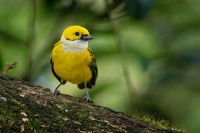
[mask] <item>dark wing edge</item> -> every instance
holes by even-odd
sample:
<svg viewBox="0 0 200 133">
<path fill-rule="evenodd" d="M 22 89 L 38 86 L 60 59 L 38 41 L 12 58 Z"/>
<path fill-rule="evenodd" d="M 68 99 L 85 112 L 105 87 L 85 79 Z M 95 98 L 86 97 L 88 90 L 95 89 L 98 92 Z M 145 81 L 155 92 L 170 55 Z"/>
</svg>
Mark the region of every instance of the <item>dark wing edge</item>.
<svg viewBox="0 0 200 133">
<path fill-rule="evenodd" d="M 61 82 L 62 79 L 55 73 L 53 66 L 52 56 L 51 54 L 50 59 L 51 69 L 53 74 L 58 80 L 59 81 Z"/>
<path fill-rule="evenodd" d="M 90 88 L 93 86 L 95 86 L 96 80 L 98 76 L 98 70 L 96 60 L 92 51 L 89 47 L 88 50 L 90 54 L 91 58 L 91 63 L 89 65 L 90 68 L 92 73 L 92 77 L 91 78 L 86 84 L 87 87 Z"/>
</svg>

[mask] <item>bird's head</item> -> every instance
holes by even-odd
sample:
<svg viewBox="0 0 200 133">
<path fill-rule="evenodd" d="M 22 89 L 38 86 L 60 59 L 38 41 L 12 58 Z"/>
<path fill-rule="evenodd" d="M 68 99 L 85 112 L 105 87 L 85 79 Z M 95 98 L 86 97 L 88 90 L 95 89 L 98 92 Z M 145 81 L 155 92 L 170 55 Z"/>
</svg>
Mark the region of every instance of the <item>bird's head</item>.
<svg viewBox="0 0 200 133">
<path fill-rule="evenodd" d="M 76 52 L 77 50 L 77 52 L 81 51 L 80 52 L 84 50 L 88 47 L 88 40 L 90 40 L 94 38 L 89 34 L 88 30 L 83 27 L 79 26 L 70 26 L 66 28 L 63 32 L 63 33 L 61 37 L 61 42 L 64 50 L 67 51 L 71 51 L 69 50 Z"/>
</svg>

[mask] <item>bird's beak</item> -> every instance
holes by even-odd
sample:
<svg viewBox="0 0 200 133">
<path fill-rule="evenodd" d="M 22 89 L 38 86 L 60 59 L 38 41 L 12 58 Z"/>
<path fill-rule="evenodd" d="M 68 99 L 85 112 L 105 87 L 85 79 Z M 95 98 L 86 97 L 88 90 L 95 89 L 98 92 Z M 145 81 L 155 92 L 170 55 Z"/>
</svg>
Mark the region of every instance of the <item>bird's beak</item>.
<svg viewBox="0 0 200 133">
<path fill-rule="evenodd" d="M 86 40 L 90 40 L 94 38 L 90 35 L 84 35 L 82 38 L 82 39 L 88 41 Z"/>
</svg>

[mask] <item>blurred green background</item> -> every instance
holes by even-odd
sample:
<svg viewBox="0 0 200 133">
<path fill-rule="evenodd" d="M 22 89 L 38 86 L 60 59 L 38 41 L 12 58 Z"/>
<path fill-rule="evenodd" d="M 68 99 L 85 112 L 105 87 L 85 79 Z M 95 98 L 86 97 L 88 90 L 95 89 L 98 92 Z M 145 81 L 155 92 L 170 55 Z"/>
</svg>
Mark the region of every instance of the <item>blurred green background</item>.
<svg viewBox="0 0 200 133">
<path fill-rule="evenodd" d="M 90 91 L 91 98 L 97 104 L 104 106 L 132 115 L 138 112 L 143 115 L 153 115 L 159 118 L 164 119 L 175 125 L 182 127 L 187 131 L 196 133 L 200 131 L 200 29 L 200 1 L 194 0 L 93 0 L 0 0 L 0 71 L 2 71 L 6 63 L 17 62 L 17 68 L 8 71 L 8 75 L 14 76 L 31 82 L 41 86 L 53 89 L 58 85 L 58 82 L 51 72 L 49 61 L 52 48 L 54 44 L 59 40 L 64 29 L 71 25 L 80 25 L 87 28 L 95 40 L 89 41 L 89 45 L 93 50 L 98 64 L 99 74 L 95 88 Z M 61 92 L 77 97 L 84 97 L 85 91 L 78 89 L 76 85 L 68 83 L 60 88 Z"/>
</svg>

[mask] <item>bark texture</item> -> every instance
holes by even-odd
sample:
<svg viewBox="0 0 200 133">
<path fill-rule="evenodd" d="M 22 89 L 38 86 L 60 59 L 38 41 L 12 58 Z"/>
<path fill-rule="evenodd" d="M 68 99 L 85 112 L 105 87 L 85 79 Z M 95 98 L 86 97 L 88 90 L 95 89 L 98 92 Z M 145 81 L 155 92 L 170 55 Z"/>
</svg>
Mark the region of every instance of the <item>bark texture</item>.
<svg viewBox="0 0 200 133">
<path fill-rule="evenodd" d="M 133 118 L 122 113 L 117 112 L 107 108 L 99 106 L 94 103 L 89 103 L 79 98 L 75 98 L 71 96 L 63 94 L 60 94 L 56 96 L 52 96 L 49 89 L 34 85 L 30 83 L 11 77 L 3 75 L 0 75 L 0 133 L 15 132 L 23 132 L 27 133 L 32 132 L 42 133 L 49 132 L 59 133 L 72 132 L 110 132 L 147 133 L 176 133 L 177 131 L 170 130 L 166 129 L 162 129 Z"/>
</svg>

